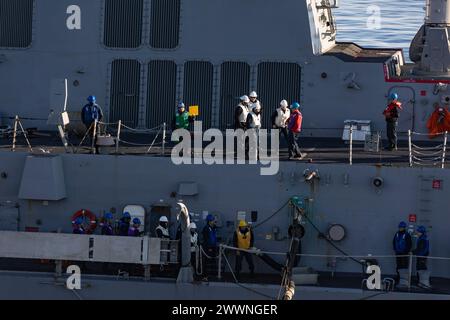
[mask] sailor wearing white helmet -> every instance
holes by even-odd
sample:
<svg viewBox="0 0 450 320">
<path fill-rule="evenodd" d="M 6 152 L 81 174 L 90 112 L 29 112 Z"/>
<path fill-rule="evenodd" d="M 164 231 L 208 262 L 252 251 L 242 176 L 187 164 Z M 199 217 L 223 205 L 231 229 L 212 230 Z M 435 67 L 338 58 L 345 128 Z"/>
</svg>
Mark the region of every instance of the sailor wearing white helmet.
<svg viewBox="0 0 450 320">
<path fill-rule="evenodd" d="M 246 130 L 246 122 L 249 111 L 248 104 L 249 106 L 250 101 L 249 97 L 245 95 L 245 96 L 240 97 L 240 102 L 237 106 L 235 110 L 235 129 L 241 129 Z"/>
<path fill-rule="evenodd" d="M 251 111 L 254 107 L 259 106 L 260 109 L 262 109 L 262 106 L 259 100 L 258 101 L 258 96 L 256 92 L 254 91 L 252 91 L 249 95 L 250 102 L 249 105 L 249 110 Z"/>
<path fill-rule="evenodd" d="M 158 238 L 166 239 L 170 239 L 169 229 L 168 225 L 169 221 L 167 217 L 165 216 L 161 216 L 159 220 L 159 224 L 155 231 Z"/>
<path fill-rule="evenodd" d="M 291 113 L 289 108 L 288 107 L 288 103 L 286 100 L 282 100 L 280 103 L 279 107 L 274 111 L 271 117 L 272 128 L 275 129 L 279 129 L 281 135 L 282 133 L 286 141 L 288 141 L 288 128 L 287 130 L 289 120 Z"/>
<path fill-rule="evenodd" d="M 257 104 L 249 113 L 247 117 L 246 125 L 247 129 L 252 129 L 249 134 L 253 137 L 254 145 L 249 145 L 246 149 L 246 154 L 248 149 L 248 155 L 250 160 L 257 160 L 259 155 L 259 131 L 261 128 L 261 107 Z M 250 142 L 252 140 L 249 140 L 249 144 Z"/>
</svg>

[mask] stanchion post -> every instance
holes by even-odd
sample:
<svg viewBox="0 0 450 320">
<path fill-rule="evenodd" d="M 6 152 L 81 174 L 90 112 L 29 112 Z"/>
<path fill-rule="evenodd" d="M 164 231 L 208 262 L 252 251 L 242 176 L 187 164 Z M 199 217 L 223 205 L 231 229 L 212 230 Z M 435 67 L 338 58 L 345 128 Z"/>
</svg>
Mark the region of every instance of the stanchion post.
<svg viewBox="0 0 450 320">
<path fill-rule="evenodd" d="M 119 120 L 118 125 L 116 141 L 116 148 L 115 153 L 118 154 L 119 152 L 120 136 L 121 134 L 122 120 Z"/>
<path fill-rule="evenodd" d="M 98 122 L 97 118 L 94 122 L 94 126 L 93 130 L 92 141 L 91 151 L 94 155 L 96 153 L 96 149 L 95 147 L 97 146 L 95 145 L 96 143 L 97 126 Z"/>
<path fill-rule="evenodd" d="M 412 131 L 410 130 L 408 130 L 408 136 L 409 152 L 409 166 L 411 167 L 413 166 L 412 149 Z"/>
<path fill-rule="evenodd" d="M 411 288 L 412 274 L 412 269 L 413 257 L 412 253 L 409 253 L 409 260 L 408 277 L 408 288 L 409 292 Z"/>
<path fill-rule="evenodd" d="M 352 165 L 353 161 L 352 156 L 353 158 L 353 125 L 351 122 L 350 127 L 350 132 L 349 130 L 350 136 L 350 142 L 349 159 L 349 164 Z"/>
<path fill-rule="evenodd" d="M 19 119 L 18 115 L 16 115 L 15 118 L 14 127 L 13 136 L 13 140 L 12 151 L 14 152 L 16 147 L 17 135 L 17 130 Z"/>
<path fill-rule="evenodd" d="M 218 267 L 218 279 L 221 279 L 222 278 L 221 271 L 222 260 L 223 248 L 221 243 L 219 246 L 219 250 Z"/>
<path fill-rule="evenodd" d="M 448 131 L 446 131 L 444 135 L 443 153 L 442 158 L 442 163 L 441 168 L 444 169 L 445 169 L 446 150 L 446 148 L 448 137 Z"/>
</svg>

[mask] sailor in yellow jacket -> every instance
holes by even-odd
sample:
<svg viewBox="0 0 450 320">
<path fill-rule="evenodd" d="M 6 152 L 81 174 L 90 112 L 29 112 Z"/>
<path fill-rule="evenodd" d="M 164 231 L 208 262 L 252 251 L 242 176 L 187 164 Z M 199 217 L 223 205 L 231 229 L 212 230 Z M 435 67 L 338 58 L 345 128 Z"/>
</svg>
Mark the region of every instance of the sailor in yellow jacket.
<svg viewBox="0 0 450 320">
<path fill-rule="evenodd" d="M 245 220 L 241 220 L 235 233 L 234 232 L 233 243 L 236 248 L 248 250 L 253 247 L 254 241 L 254 236 L 252 231 Z M 252 257 L 251 253 L 246 252 L 242 251 L 236 251 L 236 262 L 235 269 L 236 277 L 239 278 L 242 265 L 242 261 L 244 256 L 248 264 L 251 276 L 255 275 L 254 274 L 254 266 Z"/>
</svg>

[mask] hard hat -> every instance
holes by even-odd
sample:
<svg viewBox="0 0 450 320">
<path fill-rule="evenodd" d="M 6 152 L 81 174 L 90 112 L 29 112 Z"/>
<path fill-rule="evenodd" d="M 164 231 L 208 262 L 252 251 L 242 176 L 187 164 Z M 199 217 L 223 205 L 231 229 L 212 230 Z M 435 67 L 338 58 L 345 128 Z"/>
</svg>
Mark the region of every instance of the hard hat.
<svg viewBox="0 0 450 320">
<path fill-rule="evenodd" d="M 104 218 L 108 220 L 113 219 L 113 217 L 112 213 L 108 212 L 109 213 L 105 213 Z"/>
<path fill-rule="evenodd" d="M 178 109 L 185 108 L 185 104 L 182 102 L 178 105 Z"/>
<path fill-rule="evenodd" d="M 254 91 L 252 91 L 249 95 L 250 98 L 257 98 L 258 96 L 256 92 Z"/>
<path fill-rule="evenodd" d="M 261 105 L 258 103 L 256 103 L 254 107 L 253 108 L 253 109 L 260 110 L 261 110 Z"/>
<path fill-rule="evenodd" d="M 417 232 L 421 233 L 423 233 L 421 234 L 426 233 L 426 228 L 423 226 L 418 226 L 417 228 Z"/>
<path fill-rule="evenodd" d="M 392 100 L 398 100 L 399 97 L 397 93 L 393 92 L 395 93 L 391 93 L 390 98 Z"/>
<path fill-rule="evenodd" d="M 159 222 L 167 222 L 165 223 L 169 222 L 167 217 L 165 216 L 161 216 L 159 220 Z"/>
<path fill-rule="evenodd" d="M 209 214 L 208 214 L 206 218 L 206 221 L 209 222 L 216 220 L 215 219 L 213 215 Z"/>
<path fill-rule="evenodd" d="M 134 218 L 132 222 L 134 223 L 132 224 L 136 224 L 140 225 L 141 224 L 141 220 L 138 218 Z"/>
<path fill-rule="evenodd" d="M 196 229 L 197 227 L 195 223 L 193 222 L 191 222 L 189 226 L 190 229 Z"/>
<path fill-rule="evenodd" d="M 91 97 L 90 95 L 87 99 L 88 102 L 92 102 L 92 103 L 96 102 L 96 97 L 91 95 Z"/>
<path fill-rule="evenodd" d="M 240 99 L 242 102 L 249 103 L 250 101 L 248 96 L 244 95 L 245 96 L 240 97 Z"/>
<path fill-rule="evenodd" d="M 402 221 L 401 221 L 398 226 L 398 228 L 406 228 L 407 226 L 406 222 Z"/>
<path fill-rule="evenodd" d="M 288 102 L 285 100 L 283 100 L 280 102 L 280 106 L 283 107 L 288 107 Z"/>
<path fill-rule="evenodd" d="M 300 104 L 298 102 L 294 102 L 291 107 L 293 108 L 291 109 L 299 109 L 300 108 Z"/>
<path fill-rule="evenodd" d="M 239 223 L 239 225 L 237 226 L 242 227 L 247 227 L 248 225 L 246 221 L 242 220 L 240 220 Z"/>
<path fill-rule="evenodd" d="M 123 215 L 124 218 L 131 218 L 131 216 L 129 212 L 124 212 Z"/>
<path fill-rule="evenodd" d="M 79 218 L 75 219 L 74 224 L 79 225 L 81 225 L 82 224 L 84 220 L 83 217 L 77 217 Z"/>
</svg>

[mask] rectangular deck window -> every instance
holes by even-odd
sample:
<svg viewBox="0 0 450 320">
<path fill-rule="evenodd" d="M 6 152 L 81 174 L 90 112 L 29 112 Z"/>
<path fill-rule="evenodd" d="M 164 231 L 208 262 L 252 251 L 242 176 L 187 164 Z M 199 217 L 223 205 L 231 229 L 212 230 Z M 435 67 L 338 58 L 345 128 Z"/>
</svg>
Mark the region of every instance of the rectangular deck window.
<svg viewBox="0 0 450 320">
<path fill-rule="evenodd" d="M 26 48 L 30 46 L 32 42 L 33 7 L 34 5 L 33 0 L 0 0 L 0 47 L 13 48 Z"/>
<path fill-rule="evenodd" d="M 179 43 L 180 21 L 180 14 L 181 0 L 152 0 L 151 3 L 150 37 L 150 43 L 151 47 L 161 49 L 172 49 L 177 47 Z"/>
</svg>

